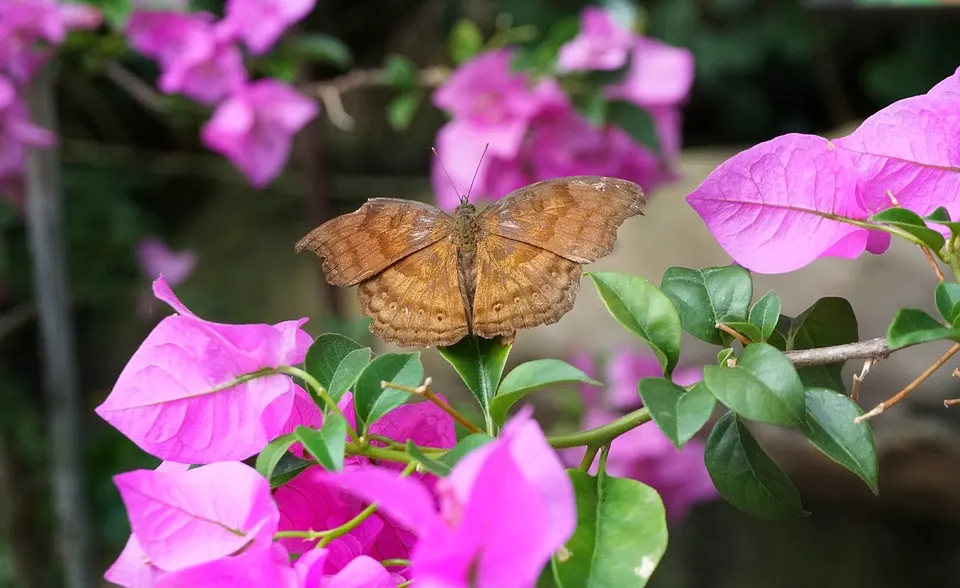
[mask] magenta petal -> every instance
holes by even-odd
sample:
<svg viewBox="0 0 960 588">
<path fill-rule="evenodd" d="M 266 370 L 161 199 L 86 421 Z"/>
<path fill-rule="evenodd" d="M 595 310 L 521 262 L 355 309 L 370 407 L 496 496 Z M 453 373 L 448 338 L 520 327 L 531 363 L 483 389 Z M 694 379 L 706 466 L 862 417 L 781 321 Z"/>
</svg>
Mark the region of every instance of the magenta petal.
<svg viewBox="0 0 960 588">
<path fill-rule="evenodd" d="M 271 497 L 269 483 L 252 468 L 238 462 L 218 462 L 184 472 L 174 473 L 138 470 L 118 475 L 114 479 L 127 510 L 133 532 L 153 564 L 166 571 L 173 571 L 222 558 L 252 543 L 269 546 L 278 524 L 279 512 Z"/>
<path fill-rule="evenodd" d="M 174 293 L 165 278 L 161 275 L 154 281 L 152 286 L 155 297 L 159 300 L 165 302 L 173 308 L 178 313 L 185 316 L 195 316 L 178 298 Z"/>
<path fill-rule="evenodd" d="M 927 94 L 931 96 L 942 96 L 954 98 L 960 98 L 960 66 L 954 73 L 934 86 Z"/>
<path fill-rule="evenodd" d="M 328 553 L 327 549 L 317 548 L 306 552 L 295 561 L 293 566 L 298 576 L 300 586 L 304 588 L 315 587 L 321 587 Z"/>
<path fill-rule="evenodd" d="M 127 588 L 153 588 L 157 582 L 165 573 L 154 565 L 143 550 L 135 534 L 131 534 L 124 548 L 118 558 L 105 574 L 104 578 L 113 584 Z"/>
<path fill-rule="evenodd" d="M 305 331 L 301 327 L 310 320 L 305 317 L 298 320 L 284 321 L 273 326 L 283 334 L 283 346 L 280 352 L 280 356 L 279 360 L 280 364 L 291 366 L 303 363 L 307 352 L 313 342 L 313 338 Z"/>
<path fill-rule="evenodd" d="M 342 489 L 365 502 L 378 504 L 378 511 L 387 515 L 412 531 L 419 532 L 427 532 L 435 526 L 442 524 L 434 507 L 434 499 L 419 481 L 399 477 L 394 471 L 371 466 L 362 466 L 335 474 L 327 473 L 322 474 L 322 479 L 326 483 Z"/>
<path fill-rule="evenodd" d="M 879 111 L 867 119 L 851 135 L 835 140 L 836 145 L 849 153 L 856 166 L 861 197 L 867 210 L 877 212 L 893 206 L 892 195 L 900 205 L 922 216 L 928 214 L 939 206 L 944 206 L 954 218 L 960 213 L 960 143 L 957 139 L 960 134 L 960 96 L 945 93 L 938 95 L 922 95 L 901 100 Z"/>
<path fill-rule="evenodd" d="M 293 405 L 285 424 L 277 432 L 277 436 L 293 433 L 297 426 L 304 426 L 318 430 L 322 426 L 323 416 L 319 408 L 307 392 L 299 386 L 295 385 Z M 307 459 L 302 443 L 298 442 L 290 447 L 291 453 L 303 459 Z"/>
<path fill-rule="evenodd" d="M 300 588 L 296 572 L 288 565 L 278 561 L 271 549 L 262 547 L 247 551 L 232 557 L 226 557 L 166 575 L 157 584 L 157 588 L 214 587 L 233 588 Z"/>
<path fill-rule="evenodd" d="M 322 466 L 312 466 L 286 484 L 276 489 L 274 497 L 280 512 L 279 529 L 283 531 L 294 530 L 323 530 L 333 528 L 343 524 L 361 511 L 363 507 L 361 501 L 329 481 Z M 293 538 L 280 540 L 280 544 L 293 553 L 301 553 L 312 549 L 316 542 Z"/>
<path fill-rule="evenodd" d="M 367 556 L 359 556 L 353 560 L 335 575 L 326 577 L 323 583 L 323 588 L 395 588 L 396 584 L 394 583 L 390 573 L 377 561 Z"/>
<path fill-rule="evenodd" d="M 868 214 L 859 207 L 856 196 L 857 178 L 853 164 L 845 152 L 821 137 L 797 134 L 788 134 L 760 144 L 730 158 L 709 175 L 699 187 L 687 197 L 687 202 L 695 209 L 724 250 L 738 263 L 757 273 L 784 273 L 801 268 L 820 257 L 840 240 L 863 229 L 825 218 L 824 214 L 863 220 Z"/>
</svg>

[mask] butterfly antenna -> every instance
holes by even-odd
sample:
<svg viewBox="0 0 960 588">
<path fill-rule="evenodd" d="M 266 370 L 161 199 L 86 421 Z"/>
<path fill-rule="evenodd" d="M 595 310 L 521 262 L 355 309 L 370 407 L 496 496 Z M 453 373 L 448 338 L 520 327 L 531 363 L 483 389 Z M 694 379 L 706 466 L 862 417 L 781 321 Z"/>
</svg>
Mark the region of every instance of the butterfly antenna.
<svg viewBox="0 0 960 588">
<path fill-rule="evenodd" d="M 446 176 L 450 182 L 461 203 L 467 202 L 462 194 L 461 194 L 452 178 L 446 169 L 436 149 L 432 147 L 431 150 L 436 157 L 440 165 Z"/>
<path fill-rule="evenodd" d="M 474 184 L 476 179 L 484 157 L 487 150 L 489 146 L 489 143 L 487 143 L 482 153 L 476 169 L 474 175 L 467 192 L 466 198 L 464 202 L 468 201 Z"/>
</svg>

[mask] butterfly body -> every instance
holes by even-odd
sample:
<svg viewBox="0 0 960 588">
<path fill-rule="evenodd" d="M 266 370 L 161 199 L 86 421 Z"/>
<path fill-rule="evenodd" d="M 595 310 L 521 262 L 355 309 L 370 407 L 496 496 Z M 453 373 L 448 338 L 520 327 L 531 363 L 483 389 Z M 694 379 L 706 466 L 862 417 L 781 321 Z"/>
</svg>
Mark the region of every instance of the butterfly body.
<svg viewBox="0 0 960 588">
<path fill-rule="evenodd" d="M 555 322 L 572 308 L 579 289 L 581 266 L 611 252 L 618 228 L 627 217 L 642 214 L 643 192 L 636 184 L 620 179 L 591 176 L 577 176 L 543 181 L 518 189 L 478 213 L 474 205 L 463 201 L 452 216 L 430 205 L 414 201 L 386 198 L 369 199 L 358 211 L 337 217 L 310 232 L 295 245 L 298 252 L 308 248 L 322 258 L 325 277 L 334 286 L 357 286 L 362 312 L 373 319 L 370 329 L 382 339 L 404 346 L 449 346 L 472 333 L 489 339 L 498 335 L 512 336 L 517 330 Z"/>
</svg>

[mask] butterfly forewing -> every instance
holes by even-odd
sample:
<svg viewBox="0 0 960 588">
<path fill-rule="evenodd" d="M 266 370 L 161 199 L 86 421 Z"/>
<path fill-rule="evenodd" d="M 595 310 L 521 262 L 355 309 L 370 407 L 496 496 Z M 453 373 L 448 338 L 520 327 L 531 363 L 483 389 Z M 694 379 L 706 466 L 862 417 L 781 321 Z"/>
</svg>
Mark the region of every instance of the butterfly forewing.
<svg viewBox="0 0 960 588">
<path fill-rule="evenodd" d="M 493 235 L 486 235 L 479 240 L 477 252 L 477 285 L 473 305 L 473 327 L 476 334 L 488 338 L 544 324 L 554 323 L 573 307 L 580 285 L 580 264 L 530 244 Z"/>
<path fill-rule="evenodd" d="M 541 181 L 519 189 L 486 207 L 477 218 L 481 228 L 485 232 L 536 246 L 581 264 L 592 262 L 612 252 L 618 228 L 626 218 L 640 214 L 645 201 L 642 189 L 635 183 L 620 179 L 594 176 L 574 176 Z"/>
<path fill-rule="evenodd" d="M 310 250 L 323 259 L 323 270 L 327 281 L 334 286 L 352 286 L 375 275 L 401 259 L 449 236 L 453 230 L 453 219 L 443 211 L 427 204 L 408 200 L 388 198 L 375 198 L 368 201 L 356 211 L 330 220 L 304 236 L 295 246 L 297 251 Z"/>
<path fill-rule="evenodd" d="M 373 277 L 361 283 L 358 292 L 363 313 L 373 319 L 370 328 L 380 339 L 404 346 L 418 346 L 425 347 L 451 345 L 468 334 L 467 315 L 459 284 L 457 245 L 452 234 L 400 260 Z"/>
</svg>

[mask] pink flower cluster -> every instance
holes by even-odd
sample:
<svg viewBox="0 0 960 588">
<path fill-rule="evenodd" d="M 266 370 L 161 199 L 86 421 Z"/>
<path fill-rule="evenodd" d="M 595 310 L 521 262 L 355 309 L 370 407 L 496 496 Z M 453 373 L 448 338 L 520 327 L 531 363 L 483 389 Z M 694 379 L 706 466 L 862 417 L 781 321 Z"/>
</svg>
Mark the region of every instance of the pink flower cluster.
<svg viewBox="0 0 960 588">
<path fill-rule="evenodd" d="M 606 99 L 628 101 L 649 112 L 654 120 L 662 152 L 659 156 L 635 141 L 626 131 L 610 124 L 595 128 L 578 113 L 554 77 L 533 81 L 528 74 L 511 71 L 512 51 L 502 50 L 484 53 L 463 64 L 433 95 L 434 104 L 452 115 L 452 120 L 441 128 L 435 141 L 456 189 L 447 178 L 439 162 L 433 164 L 432 183 L 440 206 L 449 210 L 458 204 L 457 188 L 466 188 L 477 170 L 473 194 L 495 200 L 518 188 L 539 180 L 565 175 L 590 174 L 613 176 L 636 181 L 649 190 L 675 177 L 670 165 L 680 149 L 680 103 L 688 96 L 693 78 L 693 60 L 690 52 L 622 29 L 605 9 L 589 7 L 582 13 L 580 34 L 559 49 L 557 68 L 560 74 L 591 70 L 614 70 L 629 65 L 625 80 L 605 88 Z M 489 144 L 488 152 L 477 171 L 484 148 Z"/>
<path fill-rule="evenodd" d="M 669 521 L 681 520 L 695 504 L 713 500 L 719 495 L 704 465 L 705 442 L 697 438 L 690 439 L 679 451 L 654 423 L 650 422 L 621 435 L 612 443 L 607 462 L 607 472 L 612 476 L 636 479 L 652 487 L 661 495 Z M 606 386 L 603 393 L 591 386 L 584 386 L 581 391 L 586 407 L 581 425 L 585 428 L 602 426 L 629 412 L 642 406 L 637 384 L 641 378 L 664 376 L 657 360 L 649 354 L 641 354 L 631 350 L 620 350 L 611 357 L 605 366 Z M 702 367 L 681 367 L 673 373 L 673 382 L 681 386 L 690 386 L 702 379 Z M 591 377 L 596 371 L 595 359 L 586 355 L 577 355 L 572 362 Z M 565 461 L 575 468 L 585 452 L 581 447 L 564 452 Z"/>
<path fill-rule="evenodd" d="M 348 457 L 342 472 L 332 473 L 315 464 L 272 492 L 268 481 L 242 461 L 261 451 L 272 440 L 301 426 L 320 428 L 325 418 L 309 394 L 286 375 L 276 374 L 246 380 L 246 373 L 301 363 L 312 341 L 302 327 L 306 319 L 269 324 L 230 325 L 205 321 L 183 306 L 161 276 L 153 285 L 156 296 L 177 312 L 161 320 L 135 353 L 96 412 L 147 452 L 165 461 L 155 470 L 137 470 L 114 477 L 132 526 L 128 544 L 105 576 L 111 583 L 130 588 L 230 585 L 238 587 L 329 588 L 391 587 L 413 579 L 422 586 L 533 586 L 547 561 L 572 535 L 577 524 L 573 488 L 561 462 L 528 410 L 522 410 L 504 426 L 501 436 L 466 455 L 445 478 L 419 473 L 404 478 L 399 464 L 382 464 L 364 457 Z M 425 448 L 451 449 L 456 441 L 453 419 L 431 402 L 398 406 L 369 427 L 376 447 L 384 437 L 401 444 L 409 440 Z M 318 544 L 319 532 L 334 530 L 353 520 L 373 502 L 378 510 L 348 530 Z M 348 392 L 337 405 L 354 427 L 352 396 Z M 297 443 L 289 451 L 300 458 L 310 457 Z"/>
<path fill-rule="evenodd" d="M 224 155 L 243 172 L 255 187 L 264 187 L 279 174 L 289 157 L 293 137 L 319 113 L 317 104 L 288 85 L 273 79 L 249 80 L 239 43 L 243 44 L 252 55 L 261 55 L 273 46 L 286 28 L 304 18 L 314 8 L 315 0 L 227 0 L 225 19 L 217 22 L 212 14 L 201 12 L 189 13 L 171 9 L 140 9 L 132 14 L 126 29 L 131 45 L 158 63 L 161 69 L 158 86 L 165 93 L 183 95 L 200 103 L 217 106 L 211 119 L 202 129 L 202 140 L 207 147 Z"/>
<path fill-rule="evenodd" d="M 101 18 L 97 9 L 81 4 L 63 4 L 56 0 L 4 0 L 0 5 L 0 181 L 9 187 L 22 174 L 27 147 L 47 148 L 56 141 L 52 133 L 31 123 L 27 106 L 24 102 L 26 92 L 33 75 L 52 55 L 53 47 L 62 43 L 70 29 L 91 29 L 99 26 Z"/>
<path fill-rule="evenodd" d="M 869 230 L 841 220 L 861 221 L 892 206 L 901 206 L 923 217 L 943 205 L 954 220 L 960 216 L 960 127 L 960 68 L 926 93 L 900 100 L 869 117 L 850 135 L 832 140 L 806 134 L 787 134 L 747 149 L 720 165 L 687 199 L 725 250 L 738 263 L 759 273 L 779 273 L 795 271 L 822 257 L 856 258 L 864 252 L 883 253 L 890 244 L 890 233 Z"/>
</svg>

